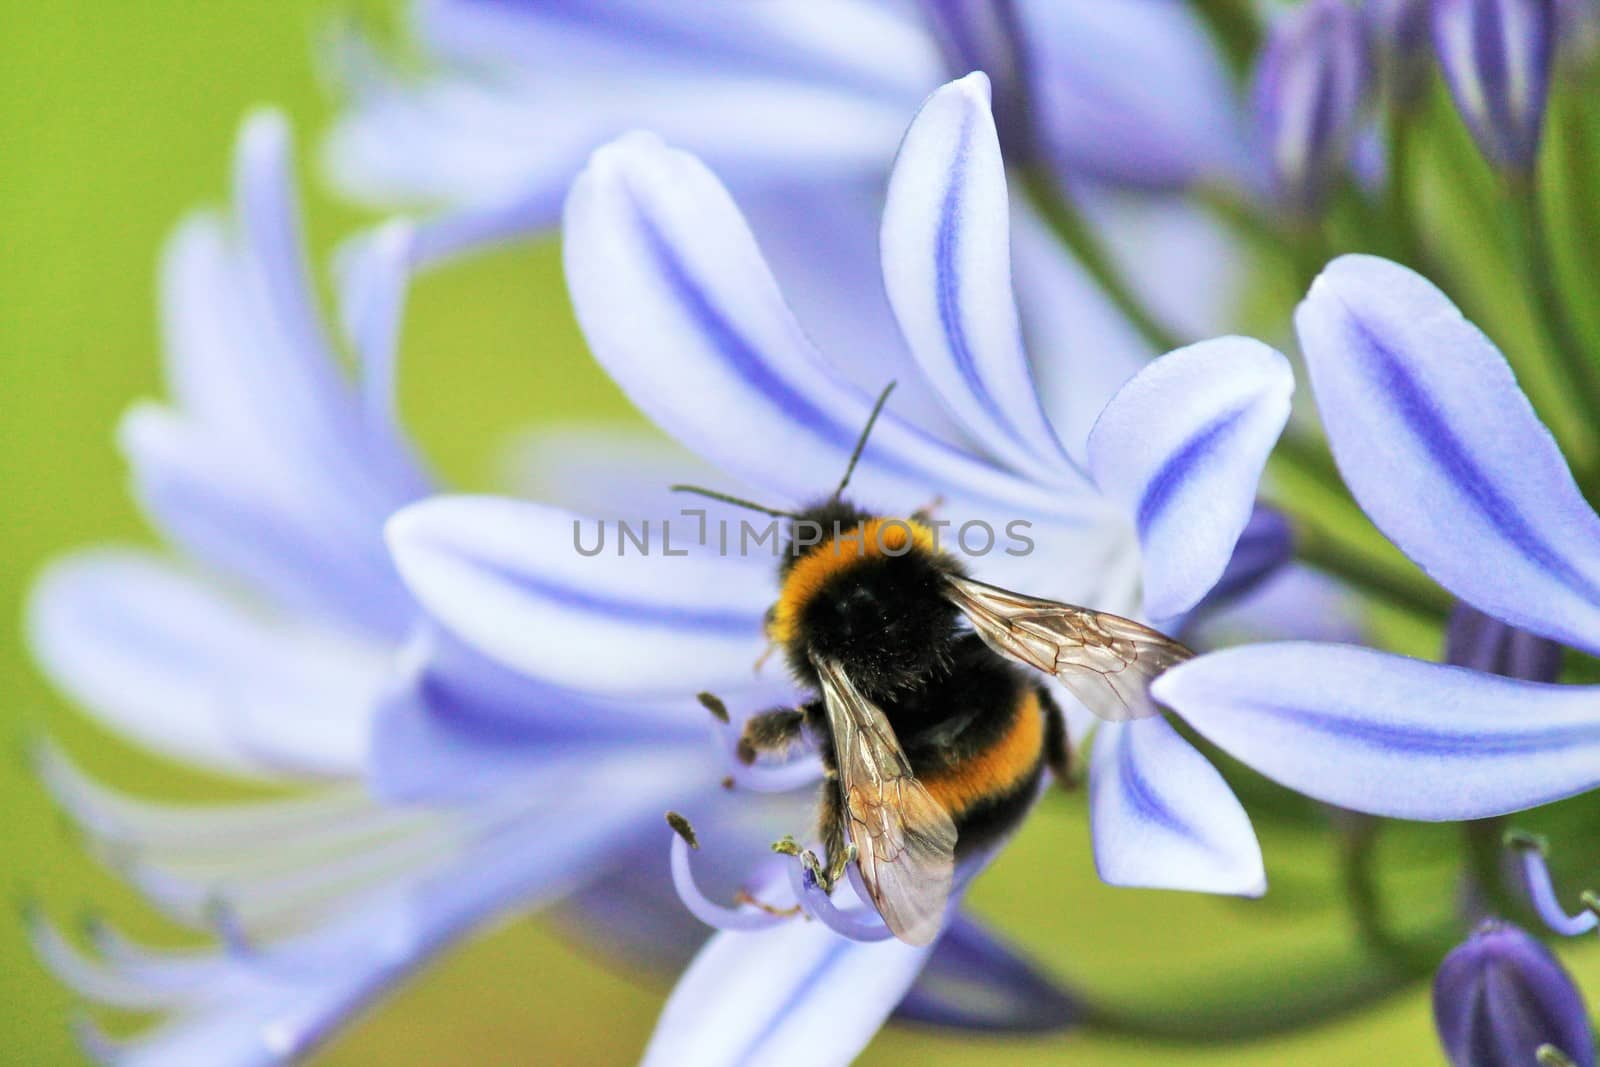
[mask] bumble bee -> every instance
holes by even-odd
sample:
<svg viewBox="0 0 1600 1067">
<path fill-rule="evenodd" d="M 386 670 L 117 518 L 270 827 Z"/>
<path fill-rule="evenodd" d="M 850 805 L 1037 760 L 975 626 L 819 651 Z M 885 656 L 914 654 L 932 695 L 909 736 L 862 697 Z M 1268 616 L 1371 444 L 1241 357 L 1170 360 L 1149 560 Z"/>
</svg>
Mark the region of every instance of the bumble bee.
<svg viewBox="0 0 1600 1067">
<path fill-rule="evenodd" d="M 782 651 L 797 682 L 819 696 L 799 707 L 769 710 L 748 719 L 738 744 L 740 760 L 783 751 L 808 734 L 815 740 L 826 774 L 820 793 L 818 823 L 826 859 L 815 870 L 826 890 L 853 858 L 869 896 L 892 933 L 909 944 L 928 944 L 940 930 L 958 859 L 1009 834 L 1029 810 L 1045 767 L 1064 782 L 1071 762 L 1064 720 L 1042 679 L 1015 667 L 1020 664 L 1057 679 L 1102 719 L 1121 720 L 1157 714 L 1147 689 L 1152 678 L 1193 654 L 1184 645 L 1129 619 L 998 588 L 972 579 L 958 559 L 938 548 L 924 512 L 898 520 L 864 511 L 845 501 L 844 491 L 893 383 L 879 397 L 834 494 L 798 512 L 785 512 L 694 486 L 673 487 L 793 521 L 779 568 L 780 593 L 767 615 L 767 637 Z M 801 530 L 822 531 L 818 538 L 800 538 Z"/>
</svg>

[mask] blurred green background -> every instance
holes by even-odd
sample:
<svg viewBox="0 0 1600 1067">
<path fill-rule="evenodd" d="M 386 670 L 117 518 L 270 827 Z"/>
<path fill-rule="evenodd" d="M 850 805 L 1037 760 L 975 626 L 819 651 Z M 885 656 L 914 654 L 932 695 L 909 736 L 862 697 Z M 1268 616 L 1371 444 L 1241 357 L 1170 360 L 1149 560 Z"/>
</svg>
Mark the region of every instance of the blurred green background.
<svg viewBox="0 0 1600 1067">
<path fill-rule="evenodd" d="M 72 712 L 31 668 L 17 628 L 28 580 L 48 557 L 94 541 L 153 541 L 123 493 L 124 472 L 110 439 L 116 416 L 134 398 L 160 393 L 153 271 L 160 243 L 185 210 L 223 197 L 236 123 L 249 107 L 269 101 L 287 110 L 297 130 L 302 172 L 315 189 L 314 143 L 331 110 L 314 73 L 313 45 L 326 20 L 351 8 L 308 2 L 4 3 L 5 54 L 0 64 L 0 371 L 4 629 L 0 726 L 19 740 L 44 729 L 61 736 L 90 768 L 119 784 L 177 798 L 216 795 L 225 787 L 128 749 Z M 1106 889 L 1096 881 L 1088 855 L 1082 797 L 1054 797 L 972 897 L 978 910 L 1064 975 L 1151 1018 L 1203 998 L 1254 1001 L 1265 1019 L 1280 1017 L 1295 996 L 1324 988 L 1352 967 L 1350 923 L 1336 903 L 1336 853 L 1328 837 L 1276 820 L 1261 826 L 1274 892 L 1260 903 Z M 531 420 L 581 417 L 638 420 L 585 355 L 564 301 L 554 247 L 511 250 L 425 278 L 417 288 L 405 329 L 404 408 L 440 469 L 460 486 L 485 487 L 498 439 Z M 441 959 L 320 1054 L 324 1064 L 628 1064 L 637 1058 L 667 985 L 664 978 L 610 970 L 539 921 L 516 920 Z M 1439 1062 L 1424 990 L 1417 984 L 1379 1006 L 1293 1035 L 1201 1048 L 1129 1034 L 990 1041 L 890 1030 L 874 1044 L 863 1062 L 978 1063 L 1322 1064 Z M 18 759 L 0 762 L 0 815 L 8 832 L 0 861 L 0 888 L 38 900 L 65 921 L 92 906 L 151 936 L 172 936 L 77 848 Z M 48 1064 L 76 1061 L 67 1026 L 76 1005 L 32 960 L 14 914 L 0 926 L 0 1061 Z M 1447 831 L 1400 828 L 1383 839 L 1415 887 L 1409 897 L 1448 907 Z M 311 193 L 312 244 L 321 254 L 362 217 Z M 1583 945 L 1568 955 L 1591 991 L 1600 990 L 1600 954 Z"/>
</svg>

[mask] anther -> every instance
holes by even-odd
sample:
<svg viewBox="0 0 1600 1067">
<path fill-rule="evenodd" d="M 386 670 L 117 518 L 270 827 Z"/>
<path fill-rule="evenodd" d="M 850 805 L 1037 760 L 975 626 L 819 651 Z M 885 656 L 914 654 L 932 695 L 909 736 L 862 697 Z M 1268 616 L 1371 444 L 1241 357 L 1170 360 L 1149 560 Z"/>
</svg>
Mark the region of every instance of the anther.
<svg viewBox="0 0 1600 1067">
<path fill-rule="evenodd" d="M 1536 1052 L 1536 1058 L 1540 1067 L 1576 1067 L 1573 1061 L 1556 1046 L 1547 1043 L 1539 1046 Z"/>
<path fill-rule="evenodd" d="M 771 849 L 774 853 L 799 857 L 802 853 L 802 849 L 794 840 L 792 835 L 786 835 L 779 840 L 772 843 Z"/>
<path fill-rule="evenodd" d="M 1541 855 L 1548 855 L 1548 839 L 1541 835 L 1518 829 L 1509 829 L 1503 835 L 1502 842 L 1505 847 L 1520 851 L 1527 850 L 1535 851 Z"/>
<path fill-rule="evenodd" d="M 724 702 L 719 698 L 708 692 L 701 692 L 697 694 L 697 701 L 716 719 L 723 724 L 730 724 L 730 715 Z"/>
<path fill-rule="evenodd" d="M 668 811 L 665 816 L 666 822 L 677 835 L 685 841 L 691 849 L 699 850 L 697 837 L 691 823 L 682 815 L 674 811 Z"/>
</svg>

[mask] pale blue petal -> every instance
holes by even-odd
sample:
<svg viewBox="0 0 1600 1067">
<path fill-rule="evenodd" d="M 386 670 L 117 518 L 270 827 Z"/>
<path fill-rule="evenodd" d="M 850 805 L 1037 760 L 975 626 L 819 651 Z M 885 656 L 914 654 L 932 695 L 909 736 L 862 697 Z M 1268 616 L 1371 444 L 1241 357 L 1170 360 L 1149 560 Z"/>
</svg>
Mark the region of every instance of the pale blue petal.
<svg viewBox="0 0 1600 1067">
<path fill-rule="evenodd" d="M 1012 283 L 1016 294 L 1032 370 L 1045 409 L 1065 448 L 1081 462 L 1089 431 L 1114 392 L 1157 355 L 1122 314 L 1106 298 L 1102 289 L 1026 204 L 1018 204 L 1012 213 L 1013 253 Z"/>
<path fill-rule="evenodd" d="M 1023 0 L 1016 8 L 1029 49 L 1035 123 L 1051 160 L 1064 171 L 1115 183 L 1149 187 L 1180 186 L 1199 179 L 1226 180 L 1242 171 L 1239 104 L 1225 62 L 1194 10 L 1167 0 L 1130 0 L 1112 5 L 1099 0 Z"/>
<path fill-rule="evenodd" d="M 1523 682 L 1350 646 L 1286 643 L 1247 646 L 1204 655 L 1169 671 L 1154 683 L 1153 694 L 1231 756 L 1294 790 L 1341 807 L 1395 818 L 1448 821 L 1482 818 L 1540 805 L 1600 786 L 1600 688 Z"/>
<path fill-rule="evenodd" d="M 664 747 L 703 757 L 706 782 L 717 782 L 724 773 L 709 738 L 713 720 L 689 693 L 674 702 L 606 701 L 589 694 L 540 683 L 463 649 L 454 647 L 423 665 L 414 678 L 395 688 L 378 712 L 370 761 L 370 784 L 377 794 L 400 802 L 488 799 L 508 789 L 555 791 L 563 779 L 578 779 L 614 762 L 623 767 L 645 764 Z M 443 635 L 426 643 L 430 649 L 450 641 Z M 726 692 L 722 697 L 739 701 L 742 695 Z"/>
<path fill-rule="evenodd" d="M 535 907 L 587 877 L 603 873 L 607 859 L 627 843 L 647 810 L 659 814 L 660 797 L 632 797 L 610 810 L 590 808 L 586 818 L 515 827 L 482 837 L 463 853 L 416 877 L 398 881 L 362 898 L 302 934 L 246 952 L 226 950 L 215 957 L 220 970 L 187 1010 L 135 1038 L 112 1041 L 91 1034 L 91 1052 L 119 1065 L 135 1067 L 193 1063 L 233 1067 L 273 1067 L 306 1056 L 363 1009 L 438 952 L 483 923 L 514 909 Z"/>
<path fill-rule="evenodd" d="M 751 5 L 738 0 L 710 0 L 688 7 L 663 7 L 652 0 L 565 0 L 561 4 L 527 5 L 484 4 L 478 0 L 422 0 L 417 11 L 418 32 L 441 55 L 469 63 L 496 59 L 530 71 L 554 65 L 567 73 L 585 73 L 626 63 L 632 67 L 706 76 L 764 73 L 790 80 L 849 85 L 864 93 L 899 98 L 920 96 L 937 68 L 936 54 L 913 16 L 868 0 L 826 0 L 803 6 Z"/>
<path fill-rule="evenodd" d="M 541 501 L 581 515 L 626 518 L 636 525 L 645 517 L 674 519 L 697 529 L 703 512 L 708 537 L 720 541 L 725 524 L 730 538 L 736 543 L 740 520 L 759 523 L 760 517 L 744 509 L 670 490 L 675 483 L 711 487 L 749 500 L 760 496 L 759 489 L 737 482 L 652 427 L 621 424 L 572 422 L 543 425 L 514 435 L 506 441 L 497 467 L 501 476 L 494 481 L 512 495 Z"/>
<path fill-rule="evenodd" d="M 1537 416 L 1498 349 L 1431 283 L 1402 266 L 1370 256 L 1345 256 L 1326 268 L 1297 312 L 1296 324 L 1324 425 L 1341 472 L 1362 507 L 1386 536 L 1461 600 L 1523 629 L 1592 651 L 1600 651 L 1600 520 L 1584 499 L 1554 439 Z"/>
<path fill-rule="evenodd" d="M 591 148 L 631 128 L 649 128 L 714 160 L 720 169 L 780 181 L 799 171 L 814 177 L 882 174 L 912 109 L 938 79 L 938 58 L 930 40 L 899 13 L 868 2 L 833 2 L 795 7 L 725 3 L 666 8 L 652 3 L 572 4 L 535 9 L 464 3 L 426 4 L 418 27 L 443 69 L 415 85 L 364 55 L 347 73 L 354 104 L 334 130 L 328 156 L 336 182 L 368 200 L 497 205 L 516 199 L 545 200 L 565 187 Z M 535 122 L 541 136 L 521 136 Z M 626 68 L 626 80 L 610 74 Z"/>
<path fill-rule="evenodd" d="M 1154 196 L 1140 192 L 1080 183 L 1069 190 L 1137 294 L 1159 319 L 1180 336 L 1209 337 L 1226 333 L 1238 320 L 1241 302 L 1251 277 L 1249 258 L 1238 235 L 1192 198 L 1174 195 Z"/>
<path fill-rule="evenodd" d="M 403 320 L 416 242 L 415 223 L 396 219 L 344 246 L 338 258 L 339 314 L 344 336 L 359 359 L 361 398 L 368 427 L 401 440 L 396 409 L 397 368 L 400 330 Z"/>
<path fill-rule="evenodd" d="M 175 543 L 199 560 L 244 580 L 249 590 L 284 608 L 386 638 L 398 637 L 408 626 L 416 610 L 384 552 L 381 531 L 387 513 L 370 515 L 360 525 L 332 499 L 332 485 L 285 485 L 272 478 L 216 430 L 154 405 L 140 405 L 131 410 L 118 427 L 119 442 L 134 471 L 132 492 L 145 513 Z"/>
<path fill-rule="evenodd" d="M 909 946 L 894 940 L 868 943 L 846 941 L 819 923 L 796 920 L 757 933 L 721 932 L 711 939 L 679 981 L 662 1014 L 643 1061 L 646 1067 L 693 1063 L 699 1067 L 737 1067 L 758 1062 L 766 1067 L 809 1067 L 850 1062 L 867 1046 L 916 978 L 932 948 Z"/>
<path fill-rule="evenodd" d="M 386 648 L 300 620 L 288 620 L 250 610 L 205 581 L 143 553 L 106 551 L 70 558 L 47 571 L 35 585 L 29 607 L 28 632 L 31 649 L 49 677 L 107 726 L 160 752 L 217 769 L 250 774 L 312 776 L 359 774 L 366 751 L 371 717 L 388 673 Z"/>
<path fill-rule="evenodd" d="M 1259 477 L 1288 416 L 1294 379 L 1286 359 L 1267 345 L 1231 336 L 1179 349 L 1152 364 L 1120 389 L 1091 431 L 1088 452 L 1091 473 L 1102 492 L 1122 505 L 1134 524 L 1143 551 L 1145 612 L 1152 618 L 1172 618 L 1192 608 L 1221 577 L 1253 510 Z"/>
<path fill-rule="evenodd" d="M 990 85 L 984 73 L 974 73 L 935 92 L 921 109 L 903 141 L 891 176 L 881 232 L 884 280 L 890 300 L 913 355 L 953 415 L 987 451 L 1015 467 L 1076 486 L 1082 481 L 1067 461 L 1042 410 L 1023 347 L 1011 283 L 1010 212 L 1004 164 L 990 106 Z"/>
<path fill-rule="evenodd" d="M 729 177 L 729 190 L 745 215 L 790 307 L 824 359 L 840 376 L 868 394 L 876 394 L 888 380 L 897 380 L 894 408 L 901 417 L 942 440 L 965 445 L 965 437 L 913 359 L 885 294 L 879 234 L 884 198 L 884 175 L 876 172 L 868 178 L 830 181 L 795 174 L 787 182 Z"/>
<path fill-rule="evenodd" d="M 1160 716 L 1140 721 L 1102 724 L 1096 732 L 1090 758 L 1090 806 L 1096 867 L 1102 879 L 1111 885 L 1257 896 L 1266 891 L 1266 881 L 1259 844 L 1244 809 L 1216 769 Z"/>
<path fill-rule="evenodd" d="M 389 523 L 389 537 L 398 565 L 412 591 L 446 628 L 496 661 L 552 684 L 608 695 L 682 695 L 748 684 L 765 643 L 761 619 L 773 593 L 762 558 L 720 558 L 702 549 L 685 556 L 664 556 L 658 529 L 649 554 L 630 548 L 618 555 L 613 525 L 607 552 L 586 557 L 575 549 L 576 515 L 535 504 L 488 497 L 444 497 L 407 508 Z"/>
<path fill-rule="evenodd" d="M 843 467 L 872 403 L 870 394 L 846 384 L 820 358 L 786 306 L 747 227 L 724 189 L 698 161 L 647 134 L 627 136 L 598 152 L 568 198 L 564 247 L 568 280 L 579 320 L 593 351 L 641 409 L 686 445 L 719 467 L 790 502 L 823 496 Z M 1089 506 L 950 448 L 900 419 L 892 402 L 865 450 L 858 480 L 861 495 L 883 506 L 909 510 L 926 504 L 932 490 L 978 498 L 1059 515 Z"/>
</svg>

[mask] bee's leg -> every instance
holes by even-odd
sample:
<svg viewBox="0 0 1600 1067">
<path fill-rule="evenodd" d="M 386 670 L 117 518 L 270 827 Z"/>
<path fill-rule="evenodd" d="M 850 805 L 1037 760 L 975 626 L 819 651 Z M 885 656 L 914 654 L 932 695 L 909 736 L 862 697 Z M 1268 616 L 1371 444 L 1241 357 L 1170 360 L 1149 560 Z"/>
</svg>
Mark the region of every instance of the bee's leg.
<svg viewBox="0 0 1600 1067">
<path fill-rule="evenodd" d="M 775 617 L 776 605 L 772 605 L 764 614 L 763 629 L 764 634 L 767 638 L 767 645 L 753 665 L 753 672 L 759 674 L 764 665 L 778 648 L 778 642 L 771 636 Z"/>
<path fill-rule="evenodd" d="M 825 892 L 831 892 L 833 887 L 843 875 L 847 866 L 854 858 L 854 846 L 847 843 L 844 828 L 844 817 L 839 795 L 839 784 L 836 776 L 830 774 L 820 783 L 818 803 L 818 830 L 823 848 L 823 868 L 816 872 L 819 884 Z"/>
<path fill-rule="evenodd" d="M 1044 758 L 1057 786 L 1066 790 L 1074 790 L 1077 786 L 1075 763 L 1072 759 L 1070 741 L 1063 714 L 1047 688 L 1040 684 L 1037 690 L 1041 709 L 1045 716 Z"/>
<path fill-rule="evenodd" d="M 737 747 L 737 757 L 746 765 L 753 764 L 760 754 L 785 752 L 800 740 L 805 722 L 805 712 L 796 708 L 779 708 L 757 714 L 745 722 Z"/>
<path fill-rule="evenodd" d="M 936 496 L 927 504 L 917 509 L 911 516 L 913 520 L 920 523 L 927 524 L 945 503 L 944 496 L 941 494 Z"/>
</svg>

